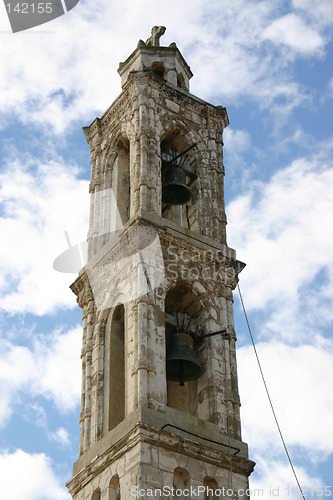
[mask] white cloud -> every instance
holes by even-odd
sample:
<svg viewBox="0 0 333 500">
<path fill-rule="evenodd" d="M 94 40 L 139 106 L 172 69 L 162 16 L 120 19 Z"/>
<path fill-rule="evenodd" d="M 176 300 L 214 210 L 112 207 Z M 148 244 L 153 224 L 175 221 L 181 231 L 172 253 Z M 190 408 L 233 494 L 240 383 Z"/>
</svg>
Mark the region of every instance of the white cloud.
<svg viewBox="0 0 333 500">
<path fill-rule="evenodd" d="M 9 345 L 4 341 L 0 341 L 1 356 L 0 357 L 0 375 L 1 393 L 3 396 L 0 402 L 0 422 L 1 426 L 6 425 L 12 413 L 13 407 L 12 408 L 14 396 L 18 396 L 16 393 L 17 389 L 26 387 L 28 379 L 27 373 L 35 373 L 35 368 L 34 361 L 30 351 L 26 347 Z"/>
<path fill-rule="evenodd" d="M 315 21 L 318 25 L 322 26 L 326 26 L 330 24 L 333 20 L 333 13 L 332 4 L 331 0 L 292 0 L 292 7 L 304 14 L 313 22 Z"/>
<path fill-rule="evenodd" d="M 49 434 L 50 439 L 58 443 L 63 447 L 66 447 L 70 445 L 70 436 L 68 432 L 65 428 L 61 427 L 54 432 Z"/>
<path fill-rule="evenodd" d="M 74 409 L 80 403 L 80 386 L 81 368 L 80 353 L 82 329 L 78 327 L 65 333 L 55 331 L 47 335 L 36 337 L 31 347 L 15 345 L 5 340 L 0 340 L 0 384 L 2 396 L 0 403 L 0 427 L 5 426 L 16 408 L 30 400 L 41 396 L 52 401 L 61 412 L 68 412 Z M 45 415 L 37 404 L 30 407 L 35 413 L 39 425 L 45 425 Z"/>
<path fill-rule="evenodd" d="M 253 175 L 253 165 L 249 164 L 248 155 L 243 153 L 248 152 L 251 146 L 251 138 L 249 132 L 242 130 L 235 130 L 229 127 L 224 130 L 224 163 L 226 166 L 229 186 L 233 183 L 238 192 L 243 190 L 248 183 L 251 175 Z"/>
<path fill-rule="evenodd" d="M 116 72 L 120 60 L 124 60 L 135 48 L 139 38 L 147 39 L 154 24 L 165 24 L 168 29 L 162 44 L 166 45 L 175 40 L 196 74 L 193 83 L 194 92 L 207 99 L 212 97 L 238 101 L 246 96 L 270 110 L 272 96 L 285 99 L 294 106 L 303 101 L 304 92 L 298 82 L 290 79 L 286 65 L 286 58 L 280 42 L 287 44 L 293 55 L 304 54 L 319 55 L 326 43 L 321 33 L 322 25 L 304 21 L 300 16 L 293 13 L 274 21 L 279 13 L 278 6 L 273 2 L 251 2 L 244 0 L 217 1 L 209 2 L 198 0 L 193 9 L 193 2 L 171 0 L 167 3 L 151 3 L 146 0 L 115 2 L 101 1 L 92 9 L 88 2 L 81 0 L 80 4 L 67 15 L 63 16 L 44 27 L 39 27 L 25 34 L 7 35 L 6 44 L 1 44 L 0 108 L 7 119 L 12 119 L 13 114 L 25 123 L 48 127 L 51 123 L 55 132 L 61 132 L 75 120 L 90 122 L 96 114 L 104 111 L 120 91 L 120 80 Z M 268 49 L 266 41 L 267 37 L 274 41 L 274 45 Z"/>
<path fill-rule="evenodd" d="M 333 169 L 329 162 L 325 161 L 322 154 L 312 158 L 304 158 L 296 160 L 289 166 L 275 173 L 267 183 L 250 183 L 247 193 L 238 197 L 227 208 L 229 227 L 229 244 L 238 250 L 238 258 L 246 262 L 247 266 L 240 276 L 247 308 L 265 311 L 268 330 L 260 333 L 272 334 L 301 343 L 310 333 L 314 335 L 320 326 L 329 324 L 333 319 L 330 302 L 333 298 L 333 228 L 330 222 L 333 216 L 333 202 L 331 194 L 333 190 Z M 273 314 L 269 316 L 271 309 Z"/>
<path fill-rule="evenodd" d="M 38 370 L 40 377 L 36 372 L 36 377 L 31 381 L 33 394 L 41 395 L 54 401 L 58 408 L 62 411 L 69 411 L 75 408 L 80 401 L 81 362 L 80 355 L 82 331 L 82 327 L 78 327 L 64 334 L 59 333 L 55 333 L 51 348 L 46 342 L 44 337 L 41 341 L 37 341 L 34 346 L 35 356 L 39 357 L 39 365 Z"/>
<path fill-rule="evenodd" d="M 321 54 L 325 45 L 325 41 L 315 28 L 305 23 L 303 19 L 294 13 L 291 13 L 273 21 L 263 32 L 263 39 L 269 40 L 278 45 L 284 45 L 293 51 L 292 52 L 285 53 L 291 55 L 298 53 L 305 55 Z"/>
<path fill-rule="evenodd" d="M 329 82 L 329 91 L 330 97 L 333 97 L 333 78 L 331 78 Z"/>
<path fill-rule="evenodd" d="M 311 469 L 333 456 L 333 438 L 331 420 L 333 401 L 330 385 L 333 378 L 333 345 L 328 335 L 333 321 L 332 305 L 333 295 L 333 232 L 330 222 L 333 215 L 333 172 L 331 160 L 331 144 L 318 144 L 318 154 L 296 160 L 276 173 L 266 182 L 250 182 L 247 191 L 232 202 L 227 209 L 229 224 L 229 244 L 238 250 L 238 259 L 247 261 L 247 266 L 240 276 L 243 295 L 257 343 L 257 348 L 275 410 L 285 439 L 304 486 L 318 488 L 322 485 Z M 280 487 L 279 498 L 287 499 L 286 488 L 296 485 L 288 465 L 251 346 L 238 348 L 238 365 L 242 412 L 243 438 L 250 444 L 250 456 L 259 463 L 250 487 L 265 487 L 268 498 L 270 486 Z M 298 493 L 294 490 L 289 499 Z"/>
<path fill-rule="evenodd" d="M 47 426 L 47 414 L 44 407 L 40 403 L 39 405 L 36 401 L 29 403 L 24 402 L 23 415 L 25 419 L 29 422 L 33 421 L 35 425 L 46 430 Z"/>
<path fill-rule="evenodd" d="M 307 94 L 298 81 L 291 78 L 289 74 L 287 61 L 281 47 L 275 46 L 268 48 L 262 35 L 268 25 L 277 15 L 272 2 L 251 2 L 240 0 L 235 2 L 226 2 L 223 7 L 219 4 L 220 8 L 212 3 L 212 15 L 204 15 L 196 24 L 197 33 L 190 32 L 192 41 L 188 40 L 188 59 L 193 67 L 195 75 L 193 82 L 194 93 L 208 99 L 222 99 L 229 103 L 237 103 L 243 99 L 249 99 L 253 101 L 265 110 L 276 112 L 272 107 L 276 101 L 279 113 L 288 112 L 308 99 Z M 194 39 L 201 41 L 193 45 Z"/>
<path fill-rule="evenodd" d="M 5 451 L 0 454 L 1 486 L 1 498 L 8 500 L 68 500 L 71 498 L 62 483 L 56 476 L 52 468 L 52 461 L 44 454 L 29 454 L 20 449 L 12 453 Z"/>
<path fill-rule="evenodd" d="M 284 438 L 289 448 L 294 450 L 295 460 L 306 457 L 313 463 L 324 461 L 333 453 L 333 431 L 331 423 L 331 417 L 333 409 L 333 396 L 330 383 L 333 379 L 333 344 L 330 340 L 315 345 L 304 345 L 292 347 L 277 341 L 264 342 L 257 343 L 257 349 L 269 391 Z M 242 412 L 243 433 L 245 440 L 249 442 L 252 452 L 273 459 L 284 453 L 280 439 L 256 361 L 252 346 L 238 348 L 238 364 Z"/>
<path fill-rule="evenodd" d="M 250 482 L 251 498 L 277 498 L 280 500 L 288 500 L 296 498 L 300 498 L 300 493 L 294 476 L 289 464 L 285 461 L 277 461 L 267 460 L 263 457 L 256 457 L 257 463 L 258 474 L 255 472 L 250 478 Z M 309 494 L 310 497 L 318 498 L 316 494 L 311 495 L 311 491 L 318 492 L 323 488 L 323 484 L 321 480 L 313 474 L 309 473 L 302 467 L 296 466 L 296 473 L 304 494 Z"/>
<path fill-rule="evenodd" d="M 9 158 L 0 179 L 2 186 L 0 190 L 0 201 L 3 207 L 0 222 L 2 241 L 0 248 L 0 289 L 2 293 L 0 307 L 10 312 L 30 312 L 41 315 L 54 310 L 58 307 L 76 307 L 75 297 L 68 288 L 77 275 L 57 273 L 53 268 L 53 260 L 68 247 L 64 232 L 68 230 L 73 244 L 85 240 L 88 226 L 89 195 L 87 181 L 79 179 L 79 171 L 76 166 L 66 165 L 60 160 L 41 161 L 24 155 Z"/>
<path fill-rule="evenodd" d="M 242 130 L 234 130 L 228 126 L 224 132 L 225 145 L 226 149 L 230 150 L 230 153 L 235 152 L 243 152 L 249 149 L 251 144 L 250 135 L 248 131 Z"/>
</svg>

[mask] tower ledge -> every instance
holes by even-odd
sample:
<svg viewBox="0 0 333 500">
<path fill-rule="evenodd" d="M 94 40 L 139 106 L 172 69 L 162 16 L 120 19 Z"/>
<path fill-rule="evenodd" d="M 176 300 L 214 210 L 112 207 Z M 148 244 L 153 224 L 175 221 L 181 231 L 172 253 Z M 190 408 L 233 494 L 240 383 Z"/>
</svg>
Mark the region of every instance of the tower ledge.
<svg viewBox="0 0 333 500">
<path fill-rule="evenodd" d="M 248 459 L 248 450 L 247 443 L 216 433 L 216 428 L 213 424 L 187 415 L 185 416 L 171 408 L 165 407 L 163 411 L 157 412 L 147 407 L 143 407 L 128 417 L 115 429 L 97 443 L 83 456 L 74 463 L 73 472 L 73 478 L 66 484 L 73 496 L 85 485 L 92 482 L 92 478 L 103 471 L 103 482 L 107 483 L 110 479 L 112 472 L 124 467 L 135 470 L 139 462 L 143 460 L 143 473 L 150 474 L 159 472 L 159 464 L 164 464 L 166 476 L 174 469 L 174 463 L 181 462 L 191 465 L 193 469 L 198 469 L 197 461 L 201 459 L 200 469 L 204 466 L 209 469 L 223 466 L 228 470 L 231 466 L 235 481 L 238 482 L 238 475 L 250 475 L 256 463 Z M 130 450 L 131 457 L 124 458 Z"/>
</svg>

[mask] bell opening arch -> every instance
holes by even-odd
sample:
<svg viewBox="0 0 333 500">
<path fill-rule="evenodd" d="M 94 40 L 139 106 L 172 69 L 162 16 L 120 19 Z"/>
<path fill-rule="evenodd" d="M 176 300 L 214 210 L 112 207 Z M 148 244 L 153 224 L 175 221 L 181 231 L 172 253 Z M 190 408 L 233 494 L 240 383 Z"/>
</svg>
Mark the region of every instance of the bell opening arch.
<svg viewBox="0 0 333 500">
<path fill-rule="evenodd" d="M 197 140 L 192 133 L 183 133 L 178 128 L 162 136 L 160 153 L 161 157 L 162 207 L 162 217 L 166 219 L 170 220 L 183 227 L 196 231 L 198 230 L 198 176 Z"/>
</svg>

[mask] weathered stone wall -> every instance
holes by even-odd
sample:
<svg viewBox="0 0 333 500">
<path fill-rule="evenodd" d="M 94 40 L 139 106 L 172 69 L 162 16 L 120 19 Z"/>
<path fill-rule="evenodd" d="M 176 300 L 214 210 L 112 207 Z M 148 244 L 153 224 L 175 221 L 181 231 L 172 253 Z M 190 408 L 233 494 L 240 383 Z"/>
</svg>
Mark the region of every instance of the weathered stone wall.
<svg viewBox="0 0 333 500">
<path fill-rule="evenodd" d="M 71 287 L 83 311 L 82 370 L 82 390 L 80 424 L 80 451 L 68 489 L 75 500 L 118 500 L 119 487 L 122 500 L 131 498 L 131 488 L 137 486 L 144 489 L 181 484 L 192 487 L 212 483 L 220 488 L 245 489 L 254 464 L 248 460 L 247 447 L 241 440 L 236 354 L 236 339 L 233 316 L 233 291 L 244 264 L 237 261 L 235 251 L 227 246 L 224 200 L 223 131 L 229 123 L 225 108 L 209 104 L 188 93 L 190 70 L 177 48 L 148 47 L 141 43 L 119 70 L 122 77 L 122 93 L 104 114 L 84 130 L 91 151 L 90 220 L 88 235 L 88 262 Z M 175 326 L 178 314 L 191 317 L 190 333 L 197 339 L 194 351 L 201 369 L 200 378 L 181 387 L 166 378 L 166 338 Z M 188 182 L 192 197 L 187 207 L 165 207 L 162 203 L 162 163 L 165 145 L 180 153 L 194 145 L 186 155 Z M 199 336 L 220 330 L 221 334 L 200 340 Z"/>
<path fill-rule="evenodd" d="M 170 140 L 180 152 L 192 145 L 197 144 L 188 154 L 188 158 L 196 172 L 197 178 L 194 194 L 194 202 L 190 208 L 191 229 L 222 243 L 226 243 L 224 202 L 223 129 L 229 123 L 225 108 L 212 106 L 180 89 L 159 81 L 157 77 L 144 71 L 139 71 L 130 75 L 121 95 L 100 119 L 96 119 L 91 126 L 85 128 L 85 133 L 91 149 L 91 178 L 90 191 L 92 195 L 91 201 L 90 224 L 88 236 L 89 256 L 93 256 L 105 243 L 105 238 L 101 237 L 103 231 L 109 232 L 105 227 L 105 221 L 108 210 L 103 209 L 108 201 L 103 199 L 103 191 L 113 189 L 119 203 L 130 188 L 130 207 L 128 218 L 142 210 L 161 215 L 162 211 L 161 188 L 161 141 Z M 122 159 L 122 169 L 125 169 L 125 149 L 129 147 L 128 158 L 129 185 L 123 184 L 123 193 L 119 187 L 112 184 L 112 174 L 120 155 Z"/>
<path fill-rule="evenodd" d="M 71 494 L 78 500 L 91 500 L 94 492 L 99 489 L 101 493 L 101 498 L 107 500 L 115 498 L 112 486 L 115 477 L 119 478 L 119 486 L 121 497 L 127 500 L 133 497 L 136 491 L 141 490 L 140 498 L 170 498 L 167 491 L 163 495 L 163 488 L 182 487 L 182 485 L 175 481 L 176 472 L 180 470 L 186 473 L 188 480 L 183 486 L 187 488 L 194 488 L 195 492 L 188 497 L 205 499 L 204 490 L 197 489 L 206 483 L 207 478 L 214 478 L 215 488 L 229 490 L 225 498 L 250 498 L 244 493 L 248 488 L 248 476 L 253 467 L 253 463 L 247 460 L 247 450 L 243 443 L 233 440 L 211 444 L 205 437 L 195 436 L 191 433 L 172 425 L 169 430 L 165 424 L 166 430 L 158 430 L 151 425 L 138 424 L 131 432 L 124 436 L 119 433 L 117 442 L 110 449 L 99 447 L 94 449 L 94 454 L 82 468 L 83 463 L 77 464 L 77 468 L 82 467 L 74 476 L 70 485 Z M 184 419 L 179 419 L 178 426 L 184 426 Z M 232 497 L 230 490 L 234 491 L 236 495 Z M 161 490 L 153 495 L 155 489 Z M 189 431 L 197 431 L 190 427 Z"/>
<path fill-rule="evenodd" d="M 187 312 L 195 318 L 195 323 L 202 334 L 225 329 L 225 334 L 211 337 L 203 341 L 200 350 L 200 360 L 203 367 L 202 374 L 197 383 L 195 398 L 197 402 L 195 416 L 216 423 L 219 431 L 237 438 L 241 437 L 235 344 L 236 340 L 233 318 L 233 305 L 232 290 L 236 284 L 238 272 L 244 267 L 233 258 L 233 253 L 222 245 L 208 246 L 207 239 L 178 228 L 175 235 L 175 225 L 158 227 L 159 218 L 147 214 L 145 219 L 138 217 L 109 252 L 102 253 L 103 262 L 95 265 L 99 269 L 98 280 L 103 292 L 102 308 L 97 304 L 87 276 L 83 273 L 72 288 L 79 295 L 79 302 L 83 308 L 84 339 L 82 351 L 83 367 L 83 381 L 81 425 L 81 453 L 108 432 L 106 410 L 111 395 L 105 387 L 110 375 L 110 366 L 105 361 L 105 344 L 110 348 L 110 322 L 114 309 L 112 305 L 119 295 L 113 295 L 115 282 L 107 264 L 120 259 L 118 255 L 124 255 L 129 240 L 135 249 L 146 241 L 134 243 L 149 225 L 149 220 L 154 227 L 161 246 L 162 263 L 151 262 L 153 267 L 162 265 L 164 277 L 160 284 L 153 290 L 125 303 L 125 319 L 124 339 L 126 380 L 125 385 L 125 417 L 145 404 L 158 409 L 167 404 L 165 328 L 165 299 L 169 289 L 180 284 L 186 285 L 193 295 L 194 303 Z M 140 282 L 143 277 L 142 267 L 149 266 L 149 261 L 137 261 L 128 274 L 132 286 L 131 290 L 140 289 Z M 113 393 L 114 401 L 118 398 L 117 393 Z"/>
</svg>

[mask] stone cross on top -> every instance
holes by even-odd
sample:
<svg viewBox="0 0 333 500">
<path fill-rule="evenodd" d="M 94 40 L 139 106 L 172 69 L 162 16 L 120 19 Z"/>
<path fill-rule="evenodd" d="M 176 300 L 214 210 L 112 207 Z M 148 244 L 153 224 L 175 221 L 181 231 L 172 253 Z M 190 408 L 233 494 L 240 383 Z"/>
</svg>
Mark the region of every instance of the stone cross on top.
<svg viewBox="0 0 333 500">
<path fill-rule="evenodd" d="M 166 28 L 163 26 L 154 26 L 151 30 L 151 35 L 146 41 L 146 45 L 149 46 L 159 46 L 160 44 L 159 40 L 161 36 L 165 34 Z"/>
</svg>

